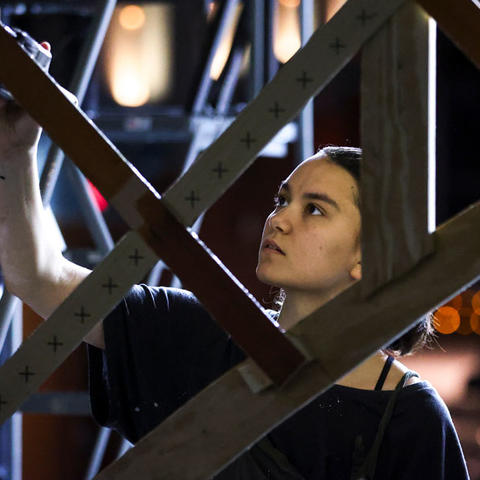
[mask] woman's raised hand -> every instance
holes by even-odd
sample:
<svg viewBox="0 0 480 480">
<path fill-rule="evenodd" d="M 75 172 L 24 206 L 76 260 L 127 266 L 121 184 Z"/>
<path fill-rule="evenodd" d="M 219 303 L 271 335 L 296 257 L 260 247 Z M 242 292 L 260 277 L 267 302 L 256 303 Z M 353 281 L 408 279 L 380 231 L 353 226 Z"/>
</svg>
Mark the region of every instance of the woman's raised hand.
<svg viewBox="0 0 480 480">
<path fill-rule="evenodd" d="M 36 148 L 40 136 L 41 128 L 29 115 L 26 111 L 13 101 L 8 101 L 0 98 L 0 161 L 4 161 L 16 157 L 21 153 L 30 152 Z M 46 42 L 42 42 L 42 47 L 50 51 L 50 45 Z M 35 89 L 35 84 L 30 87 Z"/>
</svg>

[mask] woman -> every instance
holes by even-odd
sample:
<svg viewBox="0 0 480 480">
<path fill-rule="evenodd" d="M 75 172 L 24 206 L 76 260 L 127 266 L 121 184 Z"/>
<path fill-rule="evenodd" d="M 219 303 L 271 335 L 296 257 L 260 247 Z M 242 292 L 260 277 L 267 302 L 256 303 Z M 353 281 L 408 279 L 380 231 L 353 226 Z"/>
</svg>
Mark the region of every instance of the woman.
<svg viewBox="0 0 480 480">
<path fill-rule="evenodd" d="M 428 382 L 422 381 L 392 356 L 406 354 L 423 344 L 432 327 L 427 319 L 383 351 L 379 351 L 250 449 L 216 478 L 221 479 L 416 479 L 468 478 L 463 454 L 446 406 Z M 105 350 L 90 349 L 91 388 L 93 412 L 99 422 L 113 427 L 134 442 L 217 377 L 244 359 L 243 353 L 218 327 L 190 292 L 137 285 L 103 323 Z M 360 207 L 358 184 L 360 149 L 328 147 L 304 162 L 283 182 L 275 199 L 275 208 L 266 221 L 259 253 L 257 276 L 262 282 L 282 288 L 284 298 L 279 312 L 270 312 L 286 330 L 361 278 Z M 413 437 L 419 444 L 411 449 Z"/>
<path fill-rule="evenodd" d="M 462 452 L 447 409 L 429 383 L 419 380 L 389 354 L 378 352 L 273 431 L 218 475 L 217 479 L 423 479 L 468 479 Z M 89 349 L 92 410 L 99 423 L 115 428 L 130 440 L 135 442 L 217 377 L 244 359 L 244 354 L 216 324 L 190 292 L 142 285 L 134 287 L 121 303 L 85 340 L 93 346 Z M 256 274 L 260 280 L 283 289 L 285 298 L 277 319 L 285 330 L 361 278 L 360 217 L 358 182 L 359 150 L 328 148 L 301 164 L 283 183 L 275 201 L 275 209 L 266 221 Z M 0 99 L 0 260 L 7 287 L 46 318 L 88 274 L 87 270 L 66 260 L 50 237 L 38 188 L 36 157 L 39 128 L 24 112 Z M 421 329 L 393 344 L 387 353 L 408 353 L 429 328 L 426 321 Z"/>
</svg>

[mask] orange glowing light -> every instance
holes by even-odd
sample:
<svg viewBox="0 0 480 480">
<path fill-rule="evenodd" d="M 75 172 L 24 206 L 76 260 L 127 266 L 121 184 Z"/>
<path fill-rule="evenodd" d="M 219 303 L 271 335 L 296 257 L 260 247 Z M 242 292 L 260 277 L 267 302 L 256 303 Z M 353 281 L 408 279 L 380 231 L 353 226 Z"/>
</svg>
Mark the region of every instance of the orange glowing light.
<svg viewBox="0 0 480 480">
<path fill-rule="evenodd" d="M 472 313 L 470 317 L 470 326 L 473 332 L 474 332 L 479 335 L 480 335 L 480 315 L 476 313 Z"/>
<path fill-rule="evenodd" d="M 446 305 L 450 306 L 458 310 L 463 306 L 463 300 L 462 295 L 457 295 L 449 301 Z"/>
<path fill-rule="evenodd" d="M 480 315 L 480 291 L 478 291 L 478 292 L 474 294 L 471 300 L 472 307 L 474 311 L 476 314 Z"/>
<path fill-rule="evenodd" d="M 282 63 L 286 63 L 296 52 L 301 46 L 300 22 L 297 9 L 290 6 L 279 4 L 277 9 L 275 10 L 274 19 L 273 46 L 273 51 L 276 58 Z"/>
<path fill-rule="evenodd" d="M 129 30 L 136 30 L 141 28 L 144 26 L 146 18 L 145 13 L 143 8 L 137 5 L 127 5 L 121 9 L 118 19 L 120 24 L 124 29 Z"/>
<path fill-rule="evenodd" d="M 337 12 L 346 2 L 346 0 L 327 0 L 326 3 L 325 7 L 326 11 L 325 13 L 326 21 L 328 22 Z"/>
<path fill-rule="evenodd" d="M 172 77 L 173 27 L 173 9 L 172 5 L 147 3 L 142 5 L 141 9 L 144 15 L 144 26 L 130 31 L 123 27 L 120 19 L 128 7 L 138 7 L 132 4 L 127 7 L 117 7 L 105 42 L 104 65 L 110 92 L 114 100 L 120 105 L 128 107 L 139 107 L 148 102 L 157 102 L 169 95 Z"/>
<path fill-rule="evenodd" d="M 434 326 L 437 331 L 444 334 L 450 334 L 456 331 L 460 324 L 460 317 L 459 313 L 455 308 L 448 306 L 441 306 L 434 314 Z"/>
<path fill-rule="evenodd" d="M 279 0 L 279 3 L 284 6 L 290 8 L 297 8 L 300 4 L 300 0 Z"/>
<path fill-rule="evenodd" d="M 232 47 L 234 36 L 237 29 L 243 8 L 243 4 L 239 4 L 236 9 L 235 13 L 229 26 L 224 33 L 220 41 L 220 43 L 211 65 L 210 76 L 213 80 L 218 80 L 225 66 Z"/>
</svg>

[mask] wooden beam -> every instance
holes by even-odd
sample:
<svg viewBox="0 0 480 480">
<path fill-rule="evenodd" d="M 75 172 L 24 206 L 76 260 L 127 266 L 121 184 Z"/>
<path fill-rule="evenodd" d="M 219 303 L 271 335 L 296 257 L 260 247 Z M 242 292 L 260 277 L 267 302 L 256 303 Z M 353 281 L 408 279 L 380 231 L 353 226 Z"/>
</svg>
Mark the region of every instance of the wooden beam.
<svg viewBox="0 0 480 480">
<path fill-rule="evenodd" d="M 361 181 L 362 223 L 362 290 L 366 296 L 381 286 L 411 269 L 425 256 L 433 252 L 433 242 L 428 230 L 428 183 L 429 145 L 435 145 L 428 138 L 429 104 L 429 31 L 428 18 L 420 7 L 410 0 L 402 6 L 364 46 L 362 50 L 361 107 L 361 133 L 363 153 Z"/>
<path fill-rule="evenodd" d="M 300 408 L 380 348 L 402 334 L 424 315 L 460 290 L 480 277 L 480 202 L 437 229 L 435 236 L 436 250 L 405 275 L 390 283 L 366 300 L 362 296 L 361 285 L 357 284 L 305 319 L 291 330 L 291 334 L 305 344 L 316 359 L 299 372 L 295 379 L 280 389 L 269 389 L 257 395 L 251 394 L 235 367 L 192 399 L 143 439 L 123 457 L 100 473 L 95 480 L 129 480 L 136 477 L 145 480 L 196 480 L 208 478 L 225 466 L 242 450 L 253 444 L 264 434 Z"/>
<path fill-rule="evenodd" d="M 480 24 L 480 7 L 477 0 L 416 0 L 426 11 L 430 15 L 438 22 L 439 26 L 478 68 L 480 68 L 480 44 L 479 40 Z"/>
</svg>

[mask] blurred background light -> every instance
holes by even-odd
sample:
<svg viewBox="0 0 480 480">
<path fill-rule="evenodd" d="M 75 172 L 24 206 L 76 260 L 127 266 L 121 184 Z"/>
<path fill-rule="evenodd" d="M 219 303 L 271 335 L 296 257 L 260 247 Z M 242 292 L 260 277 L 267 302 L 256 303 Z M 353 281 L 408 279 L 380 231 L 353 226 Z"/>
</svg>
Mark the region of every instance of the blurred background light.
<svg viewBox="0 0 480 480">
<path fill-rule="evenodd" d="M 473 309 L 476 314 L 480 315 L 480 291 L 479 291 L 472 296 L 471 303 Z"/>
<path fill-rule="evenodd" d="M 444 334 L 450 334 L 456 331 L 460 325 L 460 316 L 458 310 L 450 306 L 441 306 L 434 314 L 434 326 L 437 331 Z"/>
<path fill-rule="evenodd" d="M 105 44 L 105 65 L 108 85 L 113 98 L 120 106 L 137 107 L 149 102 L 159 101 L 167 96 L 171 86 L 171 76 L 173 52 L 172 6 L 167 4 L 158 4 L 149 3 L 141 5 L 130 5 L 117 7 L 111 23 Z"/>
<path fill-rule="evenodd" d="M 470 326 L 473 332 L 479 335 L 480 335 L 480 315 L 474 312 L 474 313 L 471 314 L 470 319 Z"/>
<path fill-rule="evenodd" d="M 216 52 L 210 69 L 210 77 L 215 81 L 219 79 L 227 61 L 232 47 L 234 36 L 237 29 L 240 17 L 244 7 L 242 3 L 239 3 L 236 9 L 235 13 L 229 26 L 225 31 L 221 39 L 219 47 Z M 210 3 L 210 5 L 215 5 L 214 3 Z"/>
<path fill-rule="evenodd" d="M 136 30 L 144 26 L 145 22 L 145 12 L 143 8 L 138 5 L 127 5 L 121 9 L 118 17 L 119 23 L 124 29 L 129 30 Z"/>
<path fill-rule="evenodd" d="M 273 45 L 274 56 L 282 63 L 286 63 L 296 52 L 301 47 L 301 42 L 299 12 L 298 8 L 300 4 L 300 0 L 279 0 L 276 6 L 274 18 Z"/>
<path fill-rule="evenodd" d="M 327 0 L 325 3 L 325 19 L 327 23 L 337 12 L 346 2 L 346 0 Z"/>
</svg>

